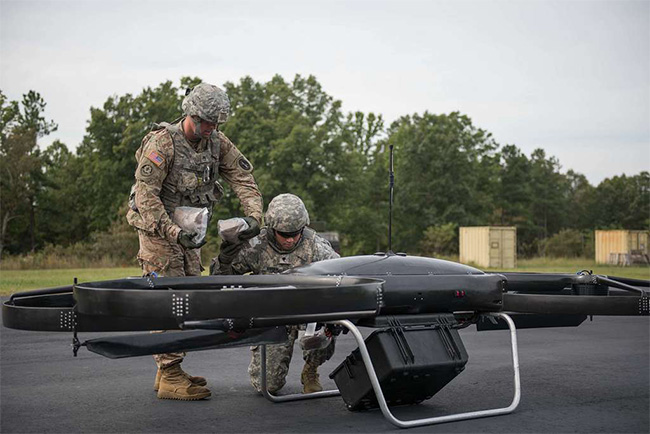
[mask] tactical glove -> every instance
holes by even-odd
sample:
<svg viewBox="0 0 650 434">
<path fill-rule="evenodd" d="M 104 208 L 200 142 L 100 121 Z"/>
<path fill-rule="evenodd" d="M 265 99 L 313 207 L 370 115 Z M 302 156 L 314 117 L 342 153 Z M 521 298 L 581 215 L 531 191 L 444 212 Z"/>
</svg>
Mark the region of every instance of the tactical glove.
<svg viewBox="0 0 650 434">
<path fill-rule="evenodd" d="M 218 257 L 220 264 L 227 265 L 231 264 L 235 258 L 238 254 L 242 246 L 242 243 L 235 244 L 224 241 L 221 245 L 220 249 L 220 253 Z"/>
<path fill-rule="evenodd" d="M 194 233 L 190 233 L 186 231 L 181 230 L 178 236 L 178 243 L 182 245 L 186 249 L 197 249 L 203 246 L 206 242 L 205 237 L 201 242 L 197 243 L 192 240 L 198 234 Z"/>
<path fill-rule="evenodd" d="M 243 220 L 245 220 L 249 226 L 249 228 L 241 232 L 238 236 L 241 241 L 245 241 L 254 237 L 260 233 L 260 226 L 256 219 L 252 217 L 243 217 Z"/>
</svg>

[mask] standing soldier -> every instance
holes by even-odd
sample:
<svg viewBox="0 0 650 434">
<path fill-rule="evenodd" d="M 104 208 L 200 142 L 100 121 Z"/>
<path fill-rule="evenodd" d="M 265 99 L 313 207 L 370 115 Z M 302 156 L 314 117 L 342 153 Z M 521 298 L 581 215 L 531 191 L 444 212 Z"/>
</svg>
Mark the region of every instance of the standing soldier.
<svg viewBox="0 0 650 434">
<path fill-rule="evenodd" d="M 251 272 L 255 274 L 269 274 L 282 272 L 290 268 L 323 260 L 340 257 L 333 249 L 328 241 L 321 237 L 313 230 L 307 227 L 310 221 L 308 213 L 301 199 L 293 194 L 281 194 L 270 201 L 265 217 L 265 226 L 259 235 L 245 243 L 236 245 L 224 242 L 219 256 L 213 259 L 210 269 L 212 274 L 243 274 Z M 267 345 L 267 390 L 272 393 L 276 392 L 284 386 L 293 352 L 293 347 L 298 335 L 298 327 L 288 327 L 289 339 L 287 344 Z M 320 365 L 331 358 L 334 352 L 335 342 L 333 337 L 330 344 L 326 348 L 303 352 L 304 366 L 301 376 L 304 394 L 322 390 L 317 370 Z M 248 370 L 251 383 L 257 391 L 261 393 L 260 366 L 260 349 L 255 345 Z"/>
<path fill-rule="evenodd" d="M 216 86 L 202 82 L 188 93 L 182 102 L 183 118 L 175 124 L 162 123 L 145 136 L 136 154 L 137 166 L 134 185 L 131 192 L 127 217 L 128 223 L 138 229 L 140 247 L 138 257 L 144 275 L 175 276 L 199 276 L 203 269 L 200 258 L 200 248 L 206 241 L 196 239 L 195 234 L 180 227 L 172 218 L 177 207 L 207 208 L 211 216 L 213 207 L 223 194 L 223 189 L 217 181 L 218 174 L 228 183 L 240 199 L 249 228 L 240 234 L 242 241 L 258 235 L 263 206 L 261 194 L 252 174 L 253 166 L 217 127 L 228 119 L 230 104 L 227 94 Z M 159 399 L 197 400 L 209 397 L 210 392 L 203 377 L 191 377 L 180 368 L 185 353 L 154 354 L 158 369 L 154 386 Z"/>
</svg>

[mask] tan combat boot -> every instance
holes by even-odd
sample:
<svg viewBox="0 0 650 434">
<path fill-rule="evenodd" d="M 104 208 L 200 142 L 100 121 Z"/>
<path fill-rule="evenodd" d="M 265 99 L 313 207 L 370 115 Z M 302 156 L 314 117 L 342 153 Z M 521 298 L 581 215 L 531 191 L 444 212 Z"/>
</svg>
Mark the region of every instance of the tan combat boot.
<svg viewBox="0 0 650 434">
<path fill-rule="evenodd" d="M 196 400 L 207 398 L 211 396 L 210 390 L 205 387 L 194 384 L 189 380 L 187 374 L 181 369 L 180 364 L 175 364 L 161 370 L 161 377 L 157 397 L 161 399 Z"/>
<path fill-rule="evenodd" d="M 303 394 L 318 392 L 322 391 L 323 389 L 319 381 L 319 375 L 317 371 L 318 366 L 305 363 L 301 375 L 301 382 L 303 385 Z"/>
<path fill-rule="evenodd" d="M 205 378 L 200 376 L 191 376 L 185 372 L 183 370 L 183 372 L 192 383 L 199 386 L 206 386 L 207 382 Z M 161 377 L 161 369 L 159 368 L 156 375 L 154 385 L 154 391 L 158 391 Z M 182 367 L 181 370 L 182 372 Z"/>
</svg>

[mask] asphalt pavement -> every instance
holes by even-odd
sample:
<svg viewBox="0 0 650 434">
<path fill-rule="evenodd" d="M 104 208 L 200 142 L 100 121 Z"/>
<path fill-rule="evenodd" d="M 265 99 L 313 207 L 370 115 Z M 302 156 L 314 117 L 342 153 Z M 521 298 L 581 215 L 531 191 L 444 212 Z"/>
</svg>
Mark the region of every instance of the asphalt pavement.
<svg viewBox="0 0 650 434">
<path fill-rule="evenodd" d="M 402 430 L 390 424 L 379 411 L 349 412 L 340 397 L 275 404 L 256 394 L 249 383 L 246 370 L 250 356 L 248 348 L 190 352 L 182 366 L 191 374 L 205 376 L 213 393 L 212 399 L 194 402 L 159 400 L 152 388 L 156 370 L 151 357 L 111 360 L 81 349 L 77 358 L 72 356 L 71 333 L 26 332 L 2 328 L 0 354 L 0 429 L 1 433 L 82 432 L 157 432 L 279 433 L 404 432 L 523 432 L 650 433 L 649 411 L 650 321 L 648 317 L 596 317 L 576 328 L 518 330 L 522 393 L 521 403 L 513 414 Z M 476 332 L 474 326 L 460 332 L 470 358 L 465 370 L 433 398 L 419 405 L 394 408 L 395 416 L 404 420 L 508 406 L 512 400 L 513 386 L 509 335 L 507 331 Z M 321 377 L 326 388 L 336 387 L 327 376 L 356 346 L 352 336 L 340 336 L 335 357 L 321 368 Z M 301 357 L 297 345 L 284 394 L 300 392 Z M 87 333 L 79 336 L 83 340 L 107 334 Z"/>
</svg>

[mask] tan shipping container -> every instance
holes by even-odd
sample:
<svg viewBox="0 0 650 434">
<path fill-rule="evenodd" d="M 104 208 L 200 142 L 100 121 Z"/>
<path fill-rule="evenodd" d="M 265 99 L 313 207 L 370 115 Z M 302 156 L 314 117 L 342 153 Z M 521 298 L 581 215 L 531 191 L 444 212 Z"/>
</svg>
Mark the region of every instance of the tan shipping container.
<svg viewBox="0 0 650 434">
<path fill-rule="evenodd" d="M 644 230 L 595 230 L 595 259 L 597 263 L 602 264 L 610 263 L 611 253 L 616 255 L 638 253 L 649 255 L 648 244 L 650 236 L 650 231 Z"/>
<path fill-rule="evenodd" d="M 497 268 L 501 269 L 512 268 L 516 268 L 516 227 L 486 226 L 478 227 L 459 227 L 459 244 L 460 262 L 465 264 L 472 263 L 477 266 L 483 268 Z"/>
</svg>

